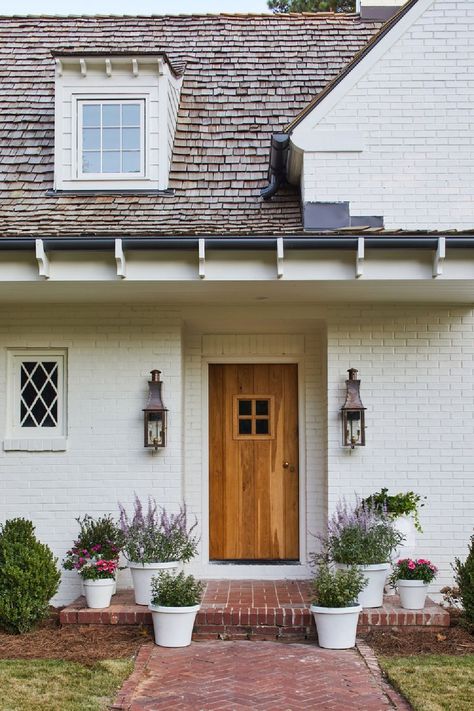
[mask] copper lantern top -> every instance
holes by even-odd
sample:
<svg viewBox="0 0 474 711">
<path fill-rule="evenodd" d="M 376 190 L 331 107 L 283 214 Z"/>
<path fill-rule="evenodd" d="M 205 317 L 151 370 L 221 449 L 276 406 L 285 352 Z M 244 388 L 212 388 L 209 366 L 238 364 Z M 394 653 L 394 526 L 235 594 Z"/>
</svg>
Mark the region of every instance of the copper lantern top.
<svg viewBox="0 0 474 711">
<path fill-rule="evenodd" d="M 364 410 L 367 408 L 364 407 L 360 397 L 360 380 L 357 378 L 358 370 L 354 368 L 348 369 L 349 377 L 346 381 L 346 401 L 340 410 Z"/>
<path fill-rule="evenodd" d="M 148 383 L 149 390 L 148 399 L 144 411 L 167 411 L 167 409 L 164 405 L 162 399 L 161 391 L 163 383 L 160 380 L 161 371 L 157 369 L 153 369 L 151 372 L 151 379 Z"/>
</svg>

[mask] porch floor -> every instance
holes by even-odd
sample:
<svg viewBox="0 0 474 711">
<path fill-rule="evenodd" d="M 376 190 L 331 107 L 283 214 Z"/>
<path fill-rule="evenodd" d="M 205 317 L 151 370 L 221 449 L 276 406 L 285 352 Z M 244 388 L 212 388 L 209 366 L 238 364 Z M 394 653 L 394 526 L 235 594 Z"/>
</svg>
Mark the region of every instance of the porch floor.
<svg viewBox="0 0 474 711">
<path fill-rule="evenodd" d="M 211 580 L 205 582 L 205 589 L 201 609 L 197 617 L 194 632 L 194 639 L 311 639 L 315 637 L 315 627 L 310 609 L 310 581 L 279 580 L 275 581 L 241 580 Z M 133 590 L 121 590 L 113 597 L 111 606 L 101 610 L 93 610 L 86 608 L 84 596 L 79 598 L 60 612 L 61 624 L 137 624 L 152 625 L 151 614 L 147 607 L 134 604 Z M 360 617 L 358 632 L 364 632 L 371 628 L 408 626 L 425 627 L 449 627 L 449 613 L 428 598 L 424 611 L 412 611 L 401 608 L 398 596 L 390 595 L 385 597 L 383 607 L 364 610 Z"/>
</svg>

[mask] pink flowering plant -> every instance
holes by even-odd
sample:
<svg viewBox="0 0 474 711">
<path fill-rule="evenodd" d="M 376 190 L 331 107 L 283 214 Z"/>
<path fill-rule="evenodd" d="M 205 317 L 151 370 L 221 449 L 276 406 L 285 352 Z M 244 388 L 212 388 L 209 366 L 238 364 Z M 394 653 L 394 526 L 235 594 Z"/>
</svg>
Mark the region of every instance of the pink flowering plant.
<svg viewBox="0 0 474 711">
<path fill-rule="evenodd" d="M 199 539 L 195 533 L 197 526 L 197 518 L 192 525 L 188 524 L 186 506 L 181 506 L 178 513 L 169 515 L 164 508 L 158 507 L 155 500 L 150 497 L 146 510 L 136 493 L 132 517 L 128 515 L 123 505 L 119 503 L 120 517 L 120 527 L 125 540 L 124 549 L 125 556 L 129 561 L 138 563 L 169 562 L 177 561 L 188 562 L 196 553 Z"/>
<path fill-rule="evenodd" d="M 119 556 L 124 543 L 123 535 L 118 525 L 109 514 L 95 519 L 88 515 L 77 519 L 80 530 L 78 536 L 70 550 L 69 549 L 63 562 L 64 570 L 75 570 L 85 579 L 99 579 L 103 577 L 114 577 L 118 564 Z M 107 569 L 113 567 L 113 575 L 103 575 L 92 577 L 98 573 L 106 573 Z M 95 570 L 99 561 L 101 565 Z M 114 565 L 106 566 L 105 563 Z"/>
<path fill-rule="evenodd" d="M 425 583 L 431 583 L 436 577 L 438 570 L 429 560 L 423 559 L 415 559 L 406 558 L 398 560 L 398 561 L 390 578 L 390 582 L 393 587 L 395 587 L 398 580 L 406 580 L 421 581 Z"/>
<path fill-rule="evenodd" d="M 118 560 L 105 560 L 101 558 L 97 559 L 90 559 L 82 566 L 79 572 L 83 580 L 91 580 L 114 579 L 115 577 L 118 566 Z"/>
</svg>

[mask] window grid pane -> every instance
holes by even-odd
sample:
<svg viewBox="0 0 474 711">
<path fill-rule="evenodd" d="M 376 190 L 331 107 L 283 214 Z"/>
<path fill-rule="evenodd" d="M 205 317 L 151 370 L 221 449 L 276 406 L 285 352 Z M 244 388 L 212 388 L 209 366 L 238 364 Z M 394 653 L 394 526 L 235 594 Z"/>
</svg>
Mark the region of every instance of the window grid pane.
<svg viewBox="0 0 474 711">
<path fill-rule="evenodd" d="M 95 173 L 106 174 L 110 173 L 133 174 L 140 173 L 142 149 L 141 144 L 142 137 L 141 112 L 141 103 L 105 103 L 98 104 L 82 104 L 82 173 Z M 94 125 L 96 120 L 100 121 L 99 126 Z"/>
</svg>

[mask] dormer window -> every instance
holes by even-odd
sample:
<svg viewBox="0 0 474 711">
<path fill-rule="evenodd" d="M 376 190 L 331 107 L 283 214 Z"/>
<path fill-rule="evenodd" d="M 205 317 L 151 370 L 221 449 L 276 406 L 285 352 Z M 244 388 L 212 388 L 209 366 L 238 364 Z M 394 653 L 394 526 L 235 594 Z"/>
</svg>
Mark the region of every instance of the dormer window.
<svg viewBox="0 0 474 711">
<path fill-rule="evenodd" d="M 79 122 L 79 177 L 109 177 L 119 178 L 126 175 L 144 177 L 145 173 L 144 146 L 144 124 L 145 102 L 138 100 L 109 100 L 101 102 L 92 100 L 78 102 Z"/>
<path fill-rule="evenodd" d="M 178 107 L 181 82 L 164 56 L 66 56 L 62 54 L 56 56 L 55 190 L 89 191 L 132 190 L 165 190 L 168 186 L 168 176 Z"/>
</svg>

